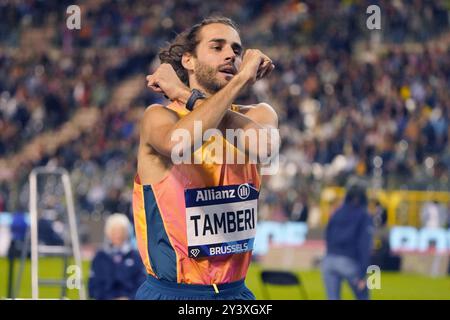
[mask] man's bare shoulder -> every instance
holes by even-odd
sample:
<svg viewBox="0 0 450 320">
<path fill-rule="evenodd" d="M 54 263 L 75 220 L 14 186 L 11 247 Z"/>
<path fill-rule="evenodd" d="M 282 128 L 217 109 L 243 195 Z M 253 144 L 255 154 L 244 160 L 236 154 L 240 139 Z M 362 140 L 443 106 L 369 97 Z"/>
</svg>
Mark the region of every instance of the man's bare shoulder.
<svg viewBox="0 0 450 320">
<path fill-rule="evenodd" d="M 275 110 L 270 104 L 263 102 L 260 103 L 248 105 L 237 105 L 238 109 L 237 111 L 245 115 L 256 114 L 264 114 L 266 119 L 267 118 L 272 119 L 273 123 L 278 123 L 278 116 Z"/>
<path fill-rule="evenodd" d="M 173 123 L 179 120 L 178 114 L 174 111 L 160 104 L 152 104 L 147 107 L 144 112 L 143 119 L 142 117 L 141 123 L 146 127 L 151 124 L 153 128 L 154 125 L 162 124 Z"/>
<path fill-rule="evenodd" d="M 269 104 L 265 102 L 261 102 L 261 103 L 246 105 L 236 105 L 238 109 L 238 112 L 244 113 L 249 111 L 252 110 L 264 110 L 270 112 L 276 113 L 273 107 Z"/>
<path fill-rule="evenodd" d="M 168 108 L 163 105 L 159 104 L 151 104 L 145 109 L 144 113 L 144 117 L 149 117 L 158 115 L 159 116 L 167 115 L 168 116 L 172 115 L 177 115 L 178 114 L 174 111 Z"/>
</svg>

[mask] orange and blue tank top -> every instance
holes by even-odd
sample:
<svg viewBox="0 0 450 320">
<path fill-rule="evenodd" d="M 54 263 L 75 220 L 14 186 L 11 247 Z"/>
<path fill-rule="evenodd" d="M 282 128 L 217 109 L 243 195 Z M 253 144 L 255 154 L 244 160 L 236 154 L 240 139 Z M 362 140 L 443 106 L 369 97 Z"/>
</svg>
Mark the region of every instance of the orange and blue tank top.
<svg viewBox="0 0 450 320">
<path fill-rule="evenodd" d="M 177 283 L 210 285 L 234 282 L 245 278 L 250 264 L 257 223 L 257 203 L 260 186 L 260 178 L 256 164 L 229 164 L 204 160 L 216 156 L 208 146 L 222 139 L 222 145 L 236 153 L 241 152 L 220 135 L 217 140 L 213 137 L 203 143 L 202 147 L 194 151 L 194 157 L 201 157 L 201 161 L 190 163 L 173 164 L 167 175 L 159 182 L 149 185 L 141 184 L 138 174 L 135 178 L 133 194 L 133 214 L 138 248 L 147 273 L 159 279 Z M 168 107 L 182 117 L 189 112 L 181 103 L 171 103 Z M 238 110 L 233 105 L 232 110 Z"/>
</svg>

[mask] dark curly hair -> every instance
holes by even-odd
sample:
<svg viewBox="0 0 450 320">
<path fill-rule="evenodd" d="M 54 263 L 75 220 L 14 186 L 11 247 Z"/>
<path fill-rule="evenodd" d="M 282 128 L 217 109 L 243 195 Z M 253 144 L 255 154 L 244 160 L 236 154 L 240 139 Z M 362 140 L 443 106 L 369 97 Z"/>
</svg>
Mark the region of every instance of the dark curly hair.
<svg viewBox="0 0 450 320">
<path fill-rule="evenodd" d="M 179 34 L 175 39 L 159 52 L 159 58 L 162 63 L 167 63 L 171 64 L 180 79 L 187 85 L 189 84 L 188 73 L 186 69 L 182 65 L 182 57 L 185 52 L 196 55 L 196 48 L 199 42 L 198 35 L 202 27 L 215 23 L 219 23 L 230 26 L 238 32 L 239 31 L 236 25 L 231 19 L 223 17 L 208 17 L 201 21 L 200 23 L 196 24 L 189 29 Z"/>
</svg>

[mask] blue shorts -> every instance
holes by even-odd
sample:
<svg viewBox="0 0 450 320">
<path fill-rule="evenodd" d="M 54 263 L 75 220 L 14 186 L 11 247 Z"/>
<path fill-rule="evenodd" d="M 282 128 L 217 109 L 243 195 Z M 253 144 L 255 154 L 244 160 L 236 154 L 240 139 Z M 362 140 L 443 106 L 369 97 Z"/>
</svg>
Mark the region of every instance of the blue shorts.
<svg viewBox="0 0 450 320">
<path fill-rule="evenodd" d="M 157 279 L 154 277 L 149 275 L 146 280 L 137 291 L 136 296 L 136 300 L 255 300 L 255 296 L 253 294 L 246 286 L 243 280 L 225 284 L 217 285 L 218 294 L 213 285 L 181 284 Z"/>
</svg>

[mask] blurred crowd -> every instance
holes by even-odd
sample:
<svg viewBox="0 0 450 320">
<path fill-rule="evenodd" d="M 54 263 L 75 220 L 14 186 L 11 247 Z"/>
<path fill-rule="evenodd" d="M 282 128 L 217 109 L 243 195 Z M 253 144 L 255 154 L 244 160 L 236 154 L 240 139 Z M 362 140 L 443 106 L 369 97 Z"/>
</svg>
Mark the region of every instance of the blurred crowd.
<svg viewBox="0 0 450 320">
<path fill-rule="evenodd" d="M 0 1 L 0 212 L 26 208 L 28 193 L 27 177 L 31 169 L 38 165 L 63 166 L 71 171 L 79 211 L 86 213 L 101 212 L 123 212 L 131 216 L 131 187 L 136 168 L 139 117 L 146 105 L 165 100 L 146 89 L 144 78 L 155 66 L 158 50 L 178 33 L 209 15 L 222 15 L 232 18 L 239 25 L 244 46 L 258 47 L 273 58 L 276 68 L 269 78 L 260 82 L 240 100 L 243 104 L 266 99 L 279 113 L 282 142 L 279 175 L 266 177 L 262 198 L 262 218 L 304 220 L 321 186 L 327 184 L 343 185 L 348 176 L 356 174 L 367 179 L 376 187 L 387 188 L 449 190 L 450 152 L 450 48 L 449 3 L 445 1 L 378 1 L 382 19 L 382 30 L 368 30 L 366 9 L 373 1 L 321 1 L 263 0 L 229 1 L 110 1 L 76 1 L 81 9 L 81 30 L 69 30 L 66 26 L 66 9 L 74 1 Z M 78 132 L 71 140 L 48 150 L 42 144 L 34 157 L 19 152 L 36 137 L 56 130 L 72 119 L 75 113 L 92 108 L 99 110 L 92 129 Z M 136 76 L 141 78 L 139 92 L 123 105 L 114 96 L 126 80 Z"/>
</svg>

